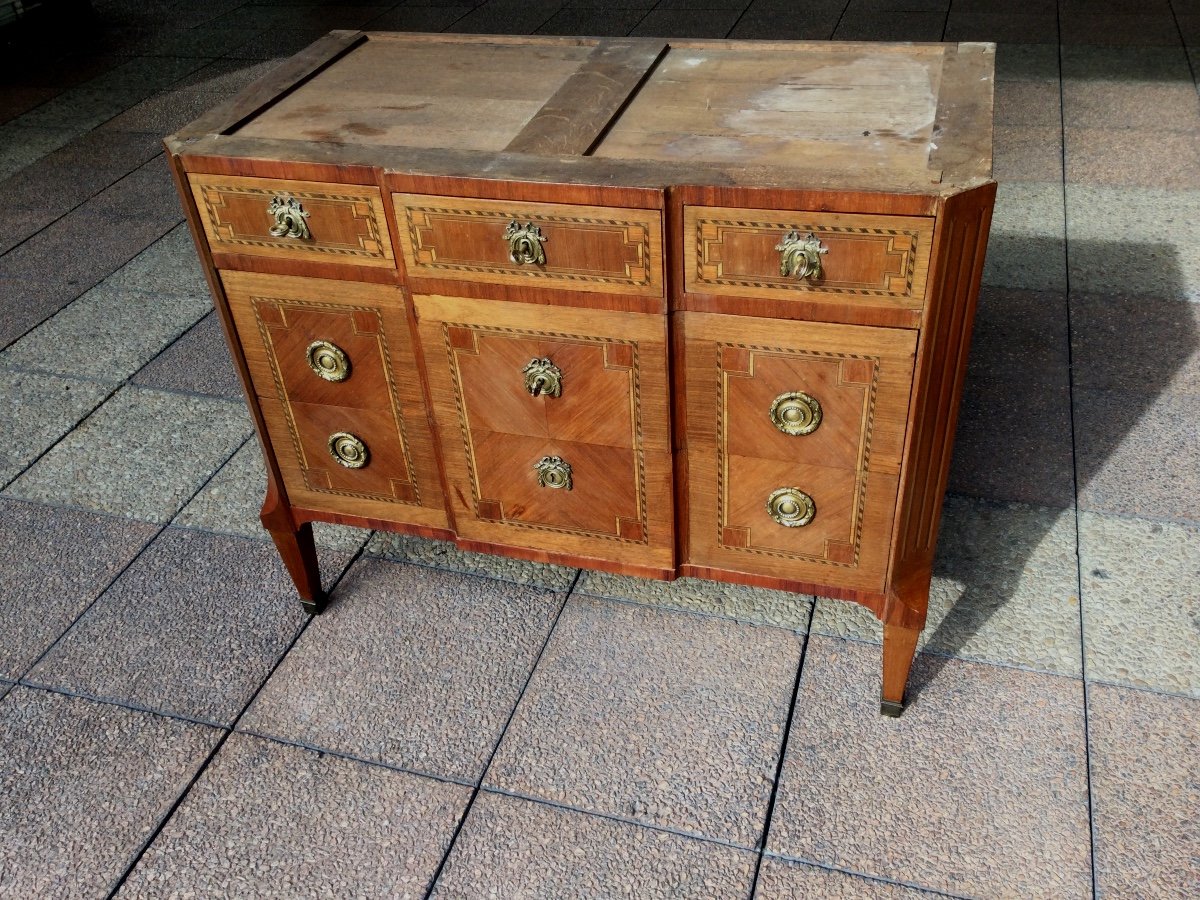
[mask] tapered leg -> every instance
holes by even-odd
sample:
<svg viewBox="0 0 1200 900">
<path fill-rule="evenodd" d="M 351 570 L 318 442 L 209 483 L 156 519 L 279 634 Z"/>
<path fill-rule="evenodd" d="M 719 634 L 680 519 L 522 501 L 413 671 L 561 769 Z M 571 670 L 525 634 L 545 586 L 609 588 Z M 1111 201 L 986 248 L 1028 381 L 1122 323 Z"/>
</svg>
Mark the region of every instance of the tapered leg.
<svg viewBox="0 0 1200 900">
<path fill-rule="evenodd" d="M 904 708 L 904 694 L 917 642 L 921 629 L 885 624 L 883 640 L 883 671 L 880 714 L 898 718 Z"/>
<path fill-rule="evenodd" d="M 321 584 L 319 568 L 311 523 L 304 523 L 294 530 L 268 530 L 299 593 L 305 611 L 315 615 L 323 611 L 327 599 Z"/>
</svg>

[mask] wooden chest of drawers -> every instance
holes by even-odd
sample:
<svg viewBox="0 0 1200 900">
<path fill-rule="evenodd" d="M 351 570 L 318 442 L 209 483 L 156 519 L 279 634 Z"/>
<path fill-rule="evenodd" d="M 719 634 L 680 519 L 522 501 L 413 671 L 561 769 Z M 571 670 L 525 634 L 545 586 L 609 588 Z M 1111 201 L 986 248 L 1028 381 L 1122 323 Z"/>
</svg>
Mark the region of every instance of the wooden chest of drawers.
<svg viewBox="0 0 1200 900">
<path fill-rule="evenodd" d="M 884 622 L 882 711 L 897 715 L 927 604 L 933 556 L 995 187 L 990 178 L 993 48 L 983 44 L 881 45 L 529 38 L 335 32 L 165 143 L 263 445 L 269 478 L 262 516 L 310 612 L 324 605 L 310 529 L 314 520 L 405 531 L 455 541 L 464 548 L 664 579 L 688 575 L 822 594 L 864 604 Z"/>
</svg>

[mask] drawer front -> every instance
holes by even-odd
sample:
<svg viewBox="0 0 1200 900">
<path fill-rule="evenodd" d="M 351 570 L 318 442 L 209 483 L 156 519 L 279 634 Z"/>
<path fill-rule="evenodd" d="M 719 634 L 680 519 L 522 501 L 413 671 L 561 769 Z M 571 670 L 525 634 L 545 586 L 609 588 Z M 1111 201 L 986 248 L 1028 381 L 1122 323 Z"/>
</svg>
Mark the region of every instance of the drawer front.
<svg viewBox="0 0 1200 900">
<path fill-rule="evenodd" d="M 456 198 L 397 193 L 393 195 L 402 250 L 409 276 L 595 292 L 621 293 L 649 297 L 663 297 L 662 222 L 658 210 L 632 209 Z"/>
<path fill-rule="evenodd" d="M 848 302 L 916 309 L 923 305 L 930 255 L 934 219 L 928 218 L 686 206 L 684 210 L 684 274 L 686 291 L 705 294 L 784 299 L 791 297 L 842 304 Z"/>
<path fill-rule="evenodd" d="M 339 264 L 394 268 L 395 264 L 379 189 L 371 186 L 197 174 L 188 176 L 212 252 L 231 253 Z"/>
<path fill-rule="evenodd" d="M 292 504 L 363 516 L 444 527 L 447 521 L 434 454 L 433 441 L 412 351 L 410 332 L 400 290 L 395 287 L 224 271 L 221 278 Z M 365 448 L 356 459 L 356 440 Z M 333 452 L 340 449 L 341 463 Z"/>
<path fill-rule="evenodd" d="M 428 295 L 415 297 L 457 532 L 467 539 L 574 555 L 617 559 L 639 565 L 668 568 L 673 564 L 672 515 L 665 320 L 659 316 L 544 307 Z"/>
<path fill-rule="evenodd" d="M 678 316 L 685 344 L 689 505 L 689 562 L 699 566 L 868 590 L 882 589 L 891 534 L 917 335 L 901 330 L 760 320 L 684 312 Z"/>
</svg>

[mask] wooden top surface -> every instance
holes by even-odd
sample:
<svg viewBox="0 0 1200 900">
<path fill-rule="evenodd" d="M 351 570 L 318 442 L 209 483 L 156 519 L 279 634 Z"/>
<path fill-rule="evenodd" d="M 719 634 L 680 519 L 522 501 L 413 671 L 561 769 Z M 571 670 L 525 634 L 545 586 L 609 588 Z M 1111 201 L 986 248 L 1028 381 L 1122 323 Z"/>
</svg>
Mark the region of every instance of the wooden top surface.
<svg viewBox="0 0 1200 900">
<path fill-rule="evenodd" d="M 169 140 L 172 149 L 185 155 L 250 155 L 307 161 L 382 165 L 389 170 L 437 175 L 471 163 L 491 173 L 545 171 L 542 179 L 602 183 L 637 173 L 633 182 L 747 184 L 796 183 L 814 187 L 938 194 L 953 193 L 990 179 L 994 46 L 989 44 L 902 44 L 813 42 L 685 41 L 334 32 Z"/>
</svg>

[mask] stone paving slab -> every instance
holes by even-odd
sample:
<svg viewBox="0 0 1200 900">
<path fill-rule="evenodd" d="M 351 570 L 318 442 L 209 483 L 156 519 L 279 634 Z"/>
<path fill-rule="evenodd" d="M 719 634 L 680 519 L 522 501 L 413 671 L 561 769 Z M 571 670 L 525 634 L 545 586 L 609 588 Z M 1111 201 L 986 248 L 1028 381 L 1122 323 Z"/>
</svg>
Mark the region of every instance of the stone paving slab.
<svg viewBox="0 0 1200 900">
<path fill-rule="evenodd" d="M 244 401 L 243 390 L 216 312 L 209 312 L 189 330 L 137 373 L 132 380 L 134 384 L 145 387 L 199 394 L 237 401 Z"/>
<path fill-rule="evenodd" d="M 1067 287 L 1065 232 L 1061 183 L 1047 182 L 1007 182 L 999 186 L 983 276 L 983 284 L 1010 288 L 1064 292 Z"/>
<path fill-rule="evenodd" d="M 1088 717 L 1090 738 L 1097 894 L 1108 897 L 1193 897 L 1200 893 L 1200 830 L 1196 812 L 1200 807 L 1200 755 L 1195 750 L 1200 727 L 1200 704 L 1196 700 L 1152 694 L 1147 692 L 1093 684 L 1088 690 Z"/>
<path fill-rule="evenodd" d="M 878 715 L 879 653 L 874 647 L 814 635 L 807 650 L 792 729 L 768 839 L 768 850 L 781 855 L 967 896 L 1085 897 L 1091 890 L 1087 772 L 1081 683 L 1077 680 L 1001 667 L 918 656 L 909 687 L 914 699 L 899 720 Z"/>
<path fill-rule="evenodd" d="M 211 306 L 212 298 L 187 224 L 177 226 L 106 279 L 109 284 L 154 294 L 176 297 L 187 297 L 202 300 Z"/>
<path fill-rule="evenodd" d="M 248 540 L 168 528 L 144 551 L 26 677 L 26 683 L 57 688 L 73 693 L 225 726 L 231 725 L 293 640 L 307 618 L 274 546 Z M 333 582 L 350 560 L 348 554 L 321 553 L 326 585 Z"/>
<path fill-rule="evenodd" d="M 1083 633 L 1088 679 L 1161 690 L 1200 699 L 1200 527 L 1180 525 L 1082 512 L 1079 539 L 1082 593 Z"/>
<path fill-rule="evenodd" d="M 1078 498 L 1079 508 L 1091 511 L 1191 522 L 1200 522 L 1200 508 L 1195 499 L 1200 496 L 1200 395 L 1163 394 L 1155 398 L 1141 392 L 1076 390 L 1074 394 Z"/>
<path fill-rule="evenodd" d="M 171 296 L 114 286 L 106 281 L 93 288 L 16 342 L 0 355 L 0 365 L 112 383 L 121 383 L 141 368 L 209 311 L 212 305 L 207 299 Z"/>
<path fill-rule="evenodd" d="M 107 895 L 217 743 L 220 732 L 213 728 L 16 686 L 0 703 L 0 827 L 0 885 L 7 897 L 74 898 Z"/>
<path fill-rule="evenodd" d="M 471 789 L 235 733 L 225 744 L 119 892 L 118 897 L 204 896 L 298 896 L 423 898 L 470 797 Z"/>
<path fill-rule="evenodd" d="M 251 426 L 244 405 L 213 399 L 180 395 L 125 386 L 5 490 L 5 494 L 36 501 L 67 504 L 159 523 L 166 523 L 185 502 L 250 434 Z"/>
<path fill-rule="evenodd" d="M 365 553 L 390 560 L 496 579 L 558 591 L 567 591 L 575 580 L 578 570 L 568 567 L 496 556 L 459 549 L 452 542 L 434 540 L 383 531 L 373 534 Z"/>
<path fill-rule="evenodd" d="M 791 632 L 591 598 L 572 596 L 487 773 L 485 783 L 509 792 L 753 848 L 762 832 L 803 638 Z"/>
<path fill-rule="evenodd" d="M 1119 293 L 1185 299 L 1200 303 L 1200 191 L 1068 183 L 1066 188 L 1067 231 L 1070 242 L 1070 282 L 1073 291 L 1098 293 Z M 1107 216 L 1115 209 L 1121 210 L 1121 233 L 1115 236 Z M 1154 110 L 1153 101 L 1139 93 L 1136 104 L 1144 110 Z M 1194 86 L 1188 89 L 1193 106 L 1198 104 Z"/>
<path fill-rule="evenodd" d="M 808 900 L 813 897 L 828 900 L 918 900 L 943 896 L 911 887 L 871 879 L 835 870 L 796 862 L 767 855 L 763 860 L 754 896 L 755 900 Z"/>
<path fill-rule="evenodd" d="M 173 524 L 246 537 L 262 541 L 271 541 L 270 535 L 262 526 L 259 516 L 266 490 L 266 470 L 258 440 L 252 438 L 242 445 L 173 520 Z M 314 534 L 317 545 L 346 554 L 357 553 L 372 533 L 365 529 L 321 523 L 314 523 Z"/>
<path fill-rule="evenodd" d="M 84 512 L 0 499 L 0 598 L 0 677 L 15 680 L 21 676 L 157 533 L 157 527 Z"/>
<path fill-rule="evenodd" d="M 50 375 L 24 372 L 9 372 L 0 381 L 0 431 L 7 435 L 19 435 L 19 440 L 9 440 L 0 445 L 0 486 L 10 482 L 41 454 L 56 443 L 104 400 L 111 390 L 111 386 Z"/>
<path fill-rule="evenodd" d="M 917 646 L 928 651 L 958 658 L 999 663 L 1077 677 L 1081 675 L 1080 614 L 1077 579 L 1075 511 L 1048 509 L 1017 504 L 999 504 L 948 495 L 945 504 L 930 595 L 929 618 Z M 865 606 L 820 597 L 813 620 L 812 632 L 879 643 L 883 635 L 879 620 Z"/>
<path fill-rule="evenodd" d="M 325 613 L 315 619 L 279 667 L 239 725 L 241 729 L 371 761 L 466 782 L 478 781 L 518 698 L 562 602 L 561 594 L 491 580 L 362 558 L 346 574 Z"/>
<path fill-rule="evenodd" d="M 476 799 L 431 896 L 437 898 L 497 897 L 565 898 L 637 897 L 641 900 L 661 898 L 748 898 L 757 858 L 750 852 L 486 791 Z"/>
<path fill-rule="evenodd" d="M 752 623 L 777 626 L 801 632 L 807 631 L 812 612 L 813 598 L 808 595 L 693 578 L 680 578 L 670 582 L 592 571 L 583 571 L 576 590 L 580 593 L 598 597 L 636 602 L 676 610 L 716 615 Z"/>
</svg>

